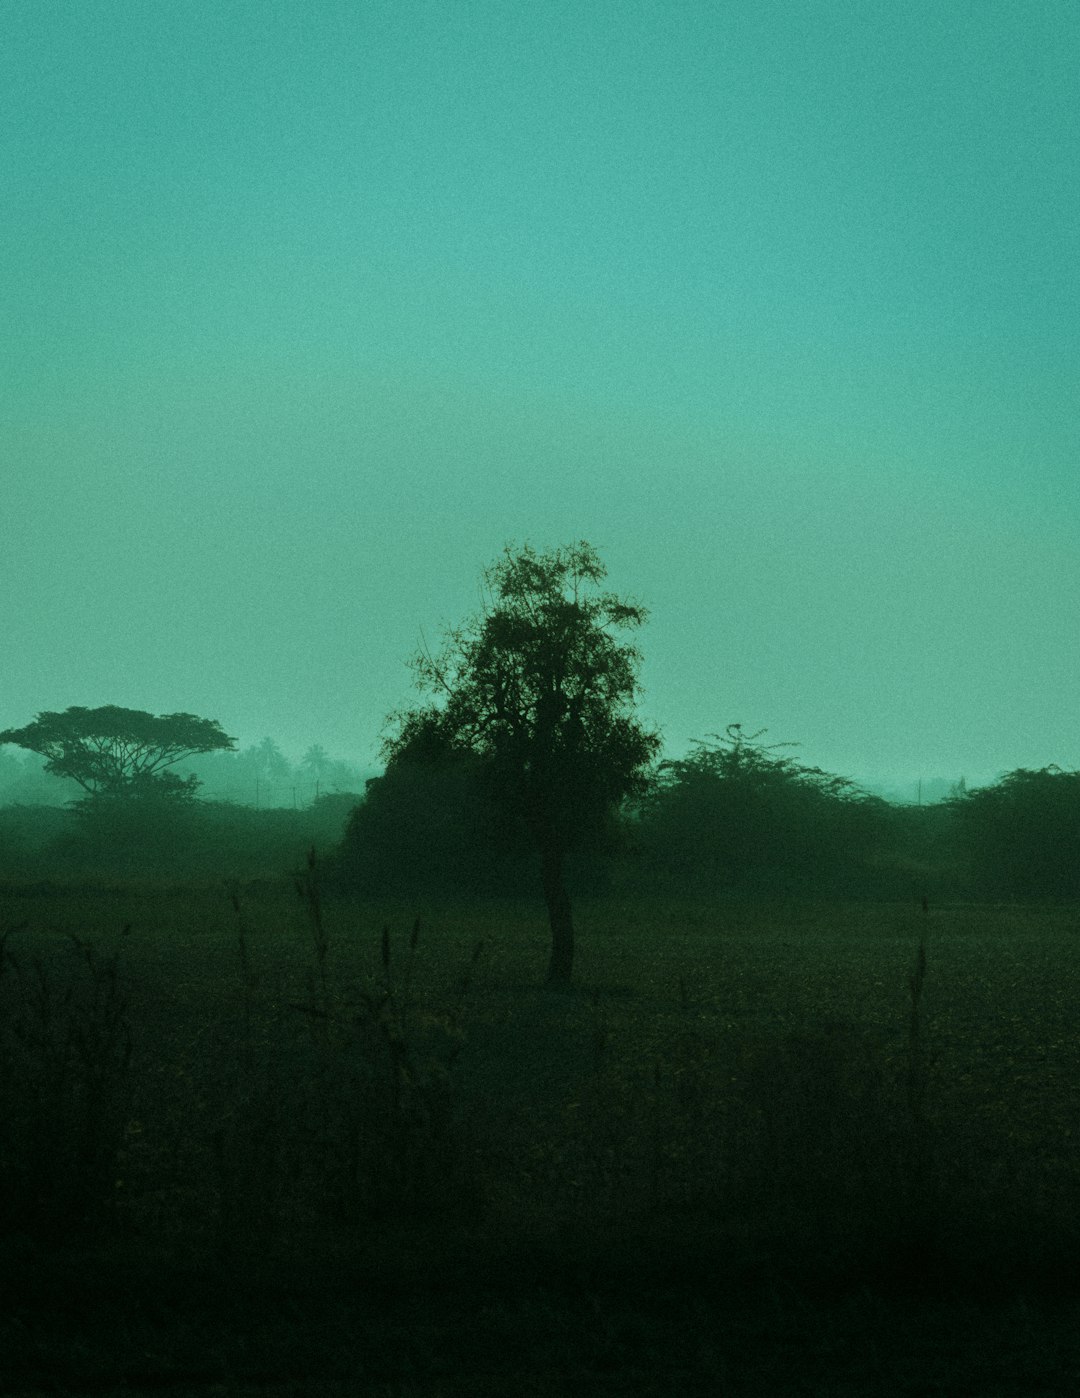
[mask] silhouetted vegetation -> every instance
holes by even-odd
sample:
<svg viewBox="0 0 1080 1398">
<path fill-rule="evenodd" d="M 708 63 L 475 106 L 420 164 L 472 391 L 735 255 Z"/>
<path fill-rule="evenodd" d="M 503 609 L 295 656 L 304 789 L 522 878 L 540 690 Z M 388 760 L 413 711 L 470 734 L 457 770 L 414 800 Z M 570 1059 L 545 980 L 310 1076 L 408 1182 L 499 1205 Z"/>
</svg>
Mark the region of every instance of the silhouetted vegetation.
<svg viewBox="0 0 1080 1398">
<path fill-rule="evenodd" d="M 391 756 L 384 775 L 368 780 L 363 801 L 353 810 L 333 870 L 339 886 L 363 894 L 407 896 L 415 891 L 426 894 L 528 896 L 536 885 L 535 858 L 525 830 L 495 806 L 478 757 L 448 744 L 431 730 L 418 733 Z"/>
<path fill-rule="evenodd" d="M 216 721 L 203 719 L 185 712 L 158 716 L 113 705 L 92 709 L 75 706 L 61 712 L 42 712 L 27 726 L 0 732 L 0 742 L 19 746 L 46 758 L 45 771 L 77 782 L 90 799 L 178 801 L 191 799 L 199 782 L 193 777 L 181 778 L 167 769 L 197 754 L 234 748 L 235 740 L 224 733 Z"/>
<path fill-rule="evenodd" d="M 957 794 L 946 803 L 949 820 L 948 835 L 968 887 L 980 896 L 1012 898 L 1075 898 L 1080 895 L 1080 773 L 1052 766 L 1039 770 L 1017 769 L 992 785 Z"/>
<path fill-rule="evenodd" d="M 509 548 L 483 578 L 488 599 L 481 614 L 448 632 L 441 652 L 415 657 L 416 682 L 432 702 L 393 716 L 384 772 L 360 785 L 359 772 L 313 743 L 295 766 L 269 737 L 239 753 L 217 722 L 182 713 L 160 716 L 113 706 L 48 711 L 0 738 L 44 759 L 37 769 L 1 753 L 0 779 L 33 800 L 0 809 L 0 878 L 15 883 L 116 878 L 282 879 L 316 846 L 334 891 L 363 895 L 524 896 L 538 884 L 552 929 L 551 979 L 569 981 L 573 958 L 572 895 L 621 890 L 628 894 L 676 893 L 707 897 L 1061 898 L 1080 894 L 1080 774 L 1051 767 L 1010 772 L 991 785 L 969 791 L 962 784 L 936 804 L 898 805 L 867 793 L 848 778 L 797 762 L 789 748 L 735 724 L 654 766 L 660 739 L 636 720 L 638 651 L 614 636 L 643 623 L 644 608 L 599 590 L 606 572 L 594 549 L 585 542 L 545 554 Z M 63 811 L 40 805 L 42 772 L 82 794 Z M 200 786 L 217 799 L 196 801 Z"/>
<path fill-rule="evenodd" d="M 223 880 L 288 883 L 312 846 L 328 856 L 340 844 L 347 820 L 360 798 L 356 793 L 332 793 L 301 809 L 257 809 L 223 802 L 143 803 L 103 802 L 68 810 L 52 807 L 0 807 L 0 885 L 83 888 L 113 887 L 133 881 L 221 886 Z"/>
<path fill-rule="evenodd" d="M 1080 895 L 1080 772 L 1023 769 L 925 806 L 887 803 L 736 723 L 657 764 L 658 739 L 635 720 L 637 652 L 610 634 L 642 620 L 642 609 L 596 590 L 604 569 L 586 544 L 547 555 L 511 551 L 486 575 L 491 603 L 416 668 L 433 704 L 398 715 L 383 773 L 350 792 L 356 773 L 313 744 L 295 767 L 269 737 L 238 754 L 215 722 L 116 709 L 70 709 L 0 736 L 45 757 L 47 770 L 83 794 L 68 804 L 0 806 L 0 1355 L 19 1391 L 195 1390 L 296 1380 L 296 1391 L 521 1392 L 542 1365 L 534 1391 L 660 1392 L 785 1392 L 759 1338 L 782 1324 L 827 1373 L 838 1349 L 819 1340 L 827 1320 L 852 1360 L 850 1391 L 886 1392 L 885 1374 L 939 1375 L 948 1334 L 972 1323 L 966 1296 L 1007 1320 L 985 1324 L 986 1391 L 1029 1392 L 1034 1345 L 1054 1391 L 1073 1392 L 1080 1352 L 1063 1308 L 1074 1305 L 1080 1169 L 1071 1136 L 1078 1057 L 1073 907 L 1054 904 Z M 900 1304 L 938 1328 L 919 1365 L 917 1324 L 898 1331 L 888 1319 Z M 36 792 L 41 769 L 7 765 L 15 789 Z M 254 801 L 198 800 L 239 781 Z M 962 1391 L 971 1374 L 967 1352 L 941 1391 Z"/>
<path fill-rule="evenodd" d="M 818 897 L 979 900 L 1076 898 L 1080 893 L 1080 773 L 1049 769 L 1010 772 L 990 786 L 955 792 L 948 800 L 925 806 L 896 806 L 785 755 L 786 745 L 767 744 L 732 724 L 721 738 L 697 743 L 687 758 L 661 763 L 642 792 L 613 809 L 566 855 L 565 878 L 570 894 L 689 895 L 719 899 Z M 17 886 L 63 882 L 89 885 L 134 878 L 211 883 L 226 879 L 287 881 L 314 844 L 325 864 L 327 886 L 336 893 L 366 896 L 533 897 L 539 883 L 539 858 L 523 822 L 495 799 L 481 759 L 426 732 L 401 748 L 362 794 L 335 791 L 301 808 L 257 808 L 216 801 L 102 797 L 64 807 L 37 805 L 0 806 L 0 883 Z"/>
<path fill-rule="evenodd" d="M 502 559 L 483 574 L 490 600 L 483 613 L 448 633 L 441 654 L 421 653 L 414 662 L 418 687 L 434 696 L 434 703 L 396 716 L 398 733 L 385 744 L 389 760 L 419 752 L 471 754 L 491 806 L 527 835 L 538 855 L 540 879 L 552 936 L 549 981 L 565 984 L 571 980 L 574 951 L 573 919 L 567 877 L 567 858 L 601 830 L 609 813 L 643 785 L 646 769 L 660 747 L 659 735 L 646 730 L 633 715 L 640 655 L 633 646 L 617 643 L 612 633 L 642 625 L 645 609 L 598 589 L 607 573 L 594 548 L 585 542 L 545 554 L 507 548 Z"/>
<path fill-rule="evenodd" d="M 847 780 L 801 764 L 779 751 L 790 744 L 762 744 L 760 732 L 748 736 L 737 722 L 711 742 L 698 742 L 689 757 L 662 763 L 640 812 L 637 841 L 644 879 L 662 888 L 687 890 L 711 895 L 865 893 L 880 877 L 879 862 L 888 842 L 888 806 Z"/>
<path fill-rule="evenodd" d="M 697 743 L 687 758 L 660 763 L 643 792 L 625 802 L 570 863 L 570 885 L 582 892 L 668 893 L 717 898 L 817 897 L 971 899 L 1076 897 L 1080 891 L 1080 774 L 1049 770 L 1009 773 L 989 787 L 957 791 L 946 801 L 924 806 L 897 806 L 865 792 L 851 781 L 799 763 L 784 752 L 791 744 L 767 744 L 732 723 L 721 737 Z M 527 895 L 534 872 L 524 831 L 493 803 L 477 759 L 440 745 L 430 732 L 396 756 L 353 811 L 333 873 L 337 886 L 371 895 L 409 893 Z"/>
</svg>

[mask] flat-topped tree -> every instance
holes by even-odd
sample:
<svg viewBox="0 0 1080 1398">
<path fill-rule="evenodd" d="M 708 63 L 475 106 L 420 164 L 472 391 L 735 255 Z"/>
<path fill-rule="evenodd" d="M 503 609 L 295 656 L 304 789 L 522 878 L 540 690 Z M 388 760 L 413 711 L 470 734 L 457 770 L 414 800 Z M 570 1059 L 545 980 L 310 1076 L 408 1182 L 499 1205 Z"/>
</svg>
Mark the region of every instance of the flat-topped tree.
<svg viewBox="0 0 1080 1398">
<path fill-rule="evenodd" d="M 597 832 L 612 809 L 639 787 L 660 745 L 659 735 L 643 727 L 634 717 L 640 652 L 616 639 L 616 632 L 639 627 L 647 619 L 645 609 L 598 589 L 607 572 L 593 546 L 583 542 L 546 553 L 506 548 L 501 559 L 483 574 L 486 601 L 481 613 L 447 634 L 440 654 L 421 653 L 413 662 L 418 688 L 435 696 L 433 704 L 391 716 L 399 731 L 383 745 L 388 763 L 426 750 L 470 752 L 480 759 L 488 790 L 508 816 L 521 820 L 540 856 L 542 884 L 552 935 L 548 982 L 567 985 L 572 977 L 574 936 L 571 904 L 564 877 L 567 853 Z"/>
<path fill-rule="evenodd" d="M 184 800 L 192 798 L 199 783 L 195 776 L 182 779 L 166 769 L 196 754 L 235 749 L 235 740 L 224 733 L 217 722 L 186 713 L 160 715 L 114 706 L 95 708 L 71 707 L 63 712 L 42 712 L 26 727 L 0 732 L 0 743 L 15 744 L 45 757 L 47 772 L 74 780 L 92 797 L 148 797 Z"/>
</svg>

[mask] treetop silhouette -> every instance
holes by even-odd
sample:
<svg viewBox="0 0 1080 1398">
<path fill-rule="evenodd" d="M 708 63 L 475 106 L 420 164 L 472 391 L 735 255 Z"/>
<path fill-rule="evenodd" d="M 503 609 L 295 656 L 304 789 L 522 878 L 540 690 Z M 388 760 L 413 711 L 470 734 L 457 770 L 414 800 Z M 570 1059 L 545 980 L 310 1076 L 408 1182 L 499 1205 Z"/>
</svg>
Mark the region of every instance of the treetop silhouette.
<svg viewBox="0 0 1080 1398">
<path fill-rule="evenodd" d="M 388 764 L 425 752 L 469 751 L 481 760 L 485 781 L 495 803 L 510 816 L 522 821 L 540 858 L 542 883 L 552 936 L 549 982 L 566 985 L 571 980 L 574 946 L 572 911 L 565 881 L 566 854 L 598 831 L 610 810 L 642 784 L 647 767 L 659 750 L 660 737 L 637 722 L 633 710 L 638 694 L 638 649 L 617 639 L 618 632 L 639 627 L 648 615 L 643 607 L 598 589 L 607 573 L 595 549 L 585 541 L 545 553 L 506 546 L 500 559 L 483 574 L 484 604 L 481 613 L 447 632 L 438 655 L 425 649 L 412 661 L 419 689 L 433 696 L 434 703 L 390 716 L 399 731 L 383 745 Z"/>
<path fill-rule="evenodd" d="M 193 775 L 183 780 L 166 769 L 196 754 L 235 749 L 235 739 L 224 733 L 218 722 L 184 712 L 155 716 L 150 713 L 111 705 L 95 708 L 73 706 L 62 712 L 43 711 L 27 726 L 0 731 L 0 743 L 13 744 L 45 756 L 47 772 L 76 781 L 91 797 L 155 796 L 177 799 L 191 798 L 199 782 Z"/>
</svg>

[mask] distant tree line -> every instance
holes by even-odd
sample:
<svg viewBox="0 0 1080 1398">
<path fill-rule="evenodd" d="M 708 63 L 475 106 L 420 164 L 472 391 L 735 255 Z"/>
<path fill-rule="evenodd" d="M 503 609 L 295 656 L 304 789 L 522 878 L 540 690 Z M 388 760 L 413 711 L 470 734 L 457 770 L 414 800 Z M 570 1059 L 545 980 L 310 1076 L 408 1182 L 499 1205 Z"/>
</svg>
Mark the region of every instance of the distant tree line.
<svg viewBox="0 0 1080 1398">
<path fill-rule="evenodd" d="M 1080 898 L 1080 771 L 1015 770 L 994 783 L 921 806 L 894 804 L 801 765 L 733 726 L 721 739 L 704 740 L 684 758 L 655 766 L 645 791 L 627 802 L 567 862 L 567 884 L 572 895 L 636 894 L 713 899 L 776 896 L 1001 900 Z M 230 878 L 287 880 L 315 845 L 328 892 L 399 898 L 537 897 L 537 855 L 524 831 L 493 803 L 475 757 L 414 751 L 393 761 L 360 792 L 328 793 L 306 808 L 255 808 L 204 799 L 125 816 L 123 806 L 88 822 L 72 808 L 30 803 L 0 806 L 0 882 L 131 876 L 215 881 Z"/>
<path fill-rule="evenodd" d="M 568 864 L 572 890 L 583 895 L 617 892 L 712 898 L 805 897 L 999 899 L 1080 898 L 1080 773 L 1051 768 L 1013 771 L 986 788 L 962 789 L 934 805 L 897 805 L 861 790 L 855 783 L 798 763 L 734 724 L 719 738 L 702 741 L 684 758 L 656 765 L 643 792 L 628 802 Z M 413 752 L 388 764 L 350 815 L 334 864 L 335 880 L 346 889 L 365 895 L 534 896 L 537 860 L 524 834 L 489 799 L 475 761 L 458 755 Z"/>
<path fill-rule="evenodd" d="M 1010 772 L 991 785 L 969 790 L 961 782 L 945 800 L 918 806 L 888 802 L 847 779 L 798 762 L 789 749 L 735 723 L 693 744 L 684 757 L 659 761 L 660 738 L 636 718 L 638 652 L 623 636 L 646 619 L 642 606 L 602 590 L 605 568 L 585 542 L 545 554 L 509 548 L 483 576 L 481 612 L 447 633 L 437 654 L 424 650 L 413 663 L 424 704 L 391 716 L 382 775 L 367 779 L 314 744 L 294 766 L 269 737 L 241 752 L 217 722 L 182 712 L 158 716 L 115 706 L 48 711 L 0 738 L 31 755 L 0 757 L 0 880 L 54 876 L 286 877 L 316 845 L 328 890 L 375 896 L 543 897 L 552 931 L 551 980 L 571 978 L 574 897 L 609 892 L 714 898 L 769 897 L 1080 898 L 1080 773 L 1054 767 Z M 32 799 L 43 781 L 54 782 L 64 808 Z"/>
<path fill-rule="evenodd" d="M 184 779 L 195 776 L 199 798 L 258 808 L 303 808 L 325 795 L 362 791 L 364 778 L 359 765 L 330 755 L 320 744 L 311 744 L 298 762 L 292 762 L 270 736 L 241 750 L 219 750 L 191 755 L 178 764 L 175 772 Z M 9 746 L 0 750 L 0 807 L 13 805 L 64 806 L 85 794 L 76 779 L 50 770 L 48 760 L 38 753 Z"/>
<path fill-rule="evenodd" d="M 359 765 L 331 756 L 321 744 L 310 744 L 298 762 L 293 763 L 272 738 L 267 737 L 237 752 L 218 752 L 191 758 L 182 770 L 198 777 L 201 795 L 205 798 L 263 809 L 282 808 L 298 809 L 311 804 L 324 796 L 363 790 L 363 777 Z"/>
<path fill-rule="evenodd" d="M 45 711 L 24 727 L 0 732 L 0 743 L 22 747 L 34 761 L 8 761 L 19 777 L 54 780 L 66 799 L 64 808 L 25 801 L 0 805 L 0 878 L 42 882 L 56 876 L 98 880 L 121 876 L 221 878 L 273 876 L 302 862 L 313 843 L 325 851 L 337 843 L 345 817 L 356 801 L 361 781 L 355 767 L 332 760 L 319 745 L 309 748 L 297 771 L 269 738 L 242 754 L 217 722 L 182 712 L 158 716 L 117 706 Z M 253 782 L 257 799 L 245 803 L 227 799 L 244 782 Z M 271 797 L 291 783 L 292 803 Z M 307 778 L 304 800 L 296 799 L 301 778 Z"/>
</svg>

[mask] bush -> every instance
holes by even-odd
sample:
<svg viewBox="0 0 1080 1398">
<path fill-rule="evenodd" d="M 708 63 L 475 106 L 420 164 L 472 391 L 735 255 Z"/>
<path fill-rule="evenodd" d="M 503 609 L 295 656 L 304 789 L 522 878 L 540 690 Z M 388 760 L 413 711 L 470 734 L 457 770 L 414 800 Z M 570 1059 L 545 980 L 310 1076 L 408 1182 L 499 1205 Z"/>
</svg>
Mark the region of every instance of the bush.
<svg viewBox="0 0 1080 1398">
<path fill-rule="evenodd" d="M 997 896 L 1018 897 L 1080 897 L 1080 772 L 1063 770 L 1052 766 L 1038 770 L 1016 769 L 993 785 L 958 795 L 948 804 L 952 815 L 952 839 L 958 857 L 974 886 Z"/>
<path fill-rule="evenodd" d="M 643 810 L 637 838 L 648 873 L 663 887 L 693 889 L 713 894 L 729 891 L 832 894 L 860 891 L 874 882 L 872 865 L 888 835 L 889 808 L 885 802 L 864 793 L 849 780 L 806 767 L 775 753 L 783 744 L 765 746 L 733 723 L 716 744 L 697 743 L 690 757 L 662 764 L 652 793 Z"/>
</svg>

